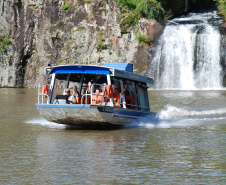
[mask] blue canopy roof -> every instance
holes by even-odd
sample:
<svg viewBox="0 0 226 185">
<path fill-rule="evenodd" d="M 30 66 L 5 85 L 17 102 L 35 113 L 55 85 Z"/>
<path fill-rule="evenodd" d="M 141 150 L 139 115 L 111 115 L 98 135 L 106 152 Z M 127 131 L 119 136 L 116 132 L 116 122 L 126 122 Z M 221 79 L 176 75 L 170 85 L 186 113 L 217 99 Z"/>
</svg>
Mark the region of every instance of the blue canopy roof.
<svg viewBox="0 0 226 185">
<path fill-rule="evenodd" d="M 132 71 L 133 65 L 128 65 L 128 63 L 117 64 L 111 63 L 106 63 L 105 66 L 101 66 L 81 65 L 71 65 L 59 66 L 47 67 L 46 70 L 46 74 L 52 74 L 50 73 L 59 74 L 90 74 L 109 75 L 117 77 L 135 81 L 140 82 L 153 84 L 153 80 L 152 78 L 136 74 L 135 73 L 129 71 Z"/>
<path fill-rule="evenodd" d="M 103 65 L 104 67 L 108 67 L 124 71 L 131 72 L 133 73 L 133 64 L 129 63 L 104 63 Z"/>
<path fill-rule="evenodd" d="M 109 69 L 104 67 L 98 66 L 90 66 L 70 65 L 68 66 L 60 66 L 54 67 L 52 73 L 59 74 L 77 73 L 92 74 L 102 74 L 104 75 L 109 74 Z"/>
</svg>

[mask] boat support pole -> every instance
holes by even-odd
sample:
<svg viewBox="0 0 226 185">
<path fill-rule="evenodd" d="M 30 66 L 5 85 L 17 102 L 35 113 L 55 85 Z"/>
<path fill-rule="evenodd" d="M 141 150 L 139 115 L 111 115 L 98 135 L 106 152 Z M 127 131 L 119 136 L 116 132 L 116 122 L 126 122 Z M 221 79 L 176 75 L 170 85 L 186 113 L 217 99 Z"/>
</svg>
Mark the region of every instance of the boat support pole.
<svg viewBox="0 0 226 185">
<path fill-rule="evenodd" d="M 67 77 L 65 85 L 65 89 L 67 89 L 69 84 L 70 74 L 68 74 Z"/>
<path fill-rule="evenodd" d="M 120 98 L 122 96 L 123 105 L 123 108 L 126 108 L 126 103 L 125 96 L 125 92 L 123 95 L 120 95 Z M 120 80 L 120 86 L 122 92 L 124 88 L 123 80 L 120 79 L 119 82 Z M 121 98 L 120 101 L 121 103 Z M 121 92 L 120 91 L 120 93 L 121 93 Z"/>
<path fill-rule="evenodd" d="M 82 74 L 82 76 L 80 80 L 78 91 L 81 95 L 82 86 L 84 77 L 84 74 Z"/>
</svg>

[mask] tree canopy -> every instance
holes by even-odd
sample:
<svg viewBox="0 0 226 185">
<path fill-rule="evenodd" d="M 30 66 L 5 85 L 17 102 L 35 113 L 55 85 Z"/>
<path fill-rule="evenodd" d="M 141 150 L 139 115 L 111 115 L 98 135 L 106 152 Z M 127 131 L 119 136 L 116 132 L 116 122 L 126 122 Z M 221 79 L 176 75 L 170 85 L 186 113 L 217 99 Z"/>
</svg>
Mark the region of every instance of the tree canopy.
<svg viewBox="0 0 226 185">
<path fill-rule="evenodd" d="M 180 15 L 186 12 L 185 5 L 185 0 L 116 0 L 116 1 L 124 6 L 124 7 L 133 12 L 140 17 L 142 17 L 150 19 L 165 20 L 171 18 L 171 17 Z M 226 1 L 224 0 L 188 0 L 189 4 L 189 10 L 191 11 L 210 8 L 210 7 L 214 6 L 217 2 L 219 9 L 222 13 L 222 14 L 226 15 Z"/>
</svg>

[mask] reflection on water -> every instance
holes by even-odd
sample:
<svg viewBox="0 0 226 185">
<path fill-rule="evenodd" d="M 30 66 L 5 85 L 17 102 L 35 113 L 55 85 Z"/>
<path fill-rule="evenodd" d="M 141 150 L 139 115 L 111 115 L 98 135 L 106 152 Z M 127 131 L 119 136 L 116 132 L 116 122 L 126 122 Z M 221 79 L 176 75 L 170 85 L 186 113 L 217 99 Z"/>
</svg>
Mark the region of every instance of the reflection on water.
<svg viewBox="0 0 226 185">
<path fill-rule="evenodd" d="M 0 89 L 1 121 L 0 137 L 1 141 L 0 146 L 1 150 L 0 163 L 0 180 L 1 184 L 119 184 L 222 184 L 226 181 L 225 168 L 225 133 L 226 113 L 225 109 L 226 95 L 225 91 L 206 91 L 202 92 L 198 91 L 150 91 L 150 103 L 152 106 L 152 110 L 158 112 L 158 117 L 154 118 L 145 118 L 137 122 L 134 122 L 131 126 L 116 130 L 77 130 L 67 126 L 48 122 L 39 115 L 35 108 L 35 104 L 37 101 L 37 91 L 32 89 Z"/>
</svg>

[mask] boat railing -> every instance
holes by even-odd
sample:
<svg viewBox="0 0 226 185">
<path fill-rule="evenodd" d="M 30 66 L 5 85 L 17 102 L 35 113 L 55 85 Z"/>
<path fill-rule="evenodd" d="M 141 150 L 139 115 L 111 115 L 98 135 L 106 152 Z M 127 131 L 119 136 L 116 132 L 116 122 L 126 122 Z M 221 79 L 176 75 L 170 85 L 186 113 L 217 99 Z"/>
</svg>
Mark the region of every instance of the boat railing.
<svg viewBox="0 0 226 185">
<path fill-rule="evenodd" d="M 92 98 L 88 99 L 88 97 L 91 97 L 91 94 L 85 93 L 86 94 L 82 95 L 81 100 L 81 104 L 87 104 L 85 105 L 90 104 L 90 99 Z M 85 99 L 84 100 L 84 98 L 85 98 Z M 89 101 L 88 102 L 88 100 L 89 100 Z"/>
<path fill-rule="evenodd" d="M 135 104 L 128 104 L 125 102 L 123 102 L 119 104 L 123 107 L 124 104 L 128 109 L 139 109 L 144 111 L 148 111 L 149 109 L 149 107 L 145 106 L 139 106 Z"/>
<path fill-rule="evenodd" d="M 148 111 L 149 109 L 149 107 L 145 106 L 139 106 L 140 109 L 144 111 Z"/>
<path fill-rule="evenodd" d="M 121 104 L 120 102 L 120 105 L 124 105 L 132 107 L 138 107 L 138 105 L 134 104 L 127 104 L 126 102 L 122 102 Z"/>
<path fill-rule="evenodd" d="M 40 100 L 41 100 L 41 104 L 48 104 L 48 100 L 47 102 L 49 95 L 48 96 L 49 90 L 49 85 L 45 84 L 39 83 L 38 88 L 38 104 L 40 104 Z"/>
</svg>

